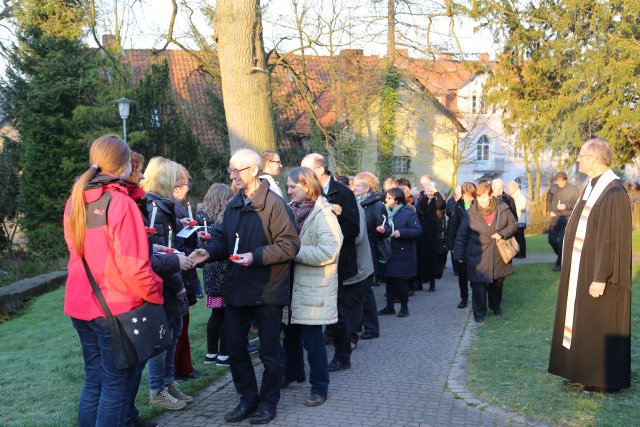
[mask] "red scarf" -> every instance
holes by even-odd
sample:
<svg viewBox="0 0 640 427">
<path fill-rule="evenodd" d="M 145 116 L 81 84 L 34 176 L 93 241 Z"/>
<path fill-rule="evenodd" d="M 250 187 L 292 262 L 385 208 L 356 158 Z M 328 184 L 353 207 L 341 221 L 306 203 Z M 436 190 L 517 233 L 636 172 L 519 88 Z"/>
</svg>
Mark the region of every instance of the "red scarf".
<svg viewBox="0 0 640 427">
<path fill-rule="evenodd" d="M 315 202 L 309 199 L 307 199 L 301 203 L 292 202 L 291 201 L 289 205 L 294 215 L 295 225 L 299 233 L 300 233 L 303 226 L 304 222 L 308 216 L 312 209 L 315 204 Z"/>
</svg>

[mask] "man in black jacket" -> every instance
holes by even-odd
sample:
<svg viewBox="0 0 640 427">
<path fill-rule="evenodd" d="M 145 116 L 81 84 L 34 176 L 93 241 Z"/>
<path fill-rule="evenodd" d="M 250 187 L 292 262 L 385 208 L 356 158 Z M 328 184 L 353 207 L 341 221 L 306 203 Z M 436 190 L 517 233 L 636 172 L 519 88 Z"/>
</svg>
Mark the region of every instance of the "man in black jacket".
<svg viewBox="0 0 640 427">
<path fill-rule="evenodd" d="M 580 197 L 580 192 L 577 187 L 569 183 L 566 172 L 558 172 L 555 177 L 555 184 L 550 187 L 547 194 L 546 203 L 546 208 L 550 218 L 550 223 L 548 235 L 548 240 L 557 256 L 553 271 L 561 271 L 562 250 L 565 231 L 569 218 Z"/>
<path fill-rule="evenodd" d="M 335 352 L 333 360 L 329 364 L 329 371 L 334 372 L 350 368 L 351 342 L 350 336 L 352 327 L 349 323 L 345 308 L 349 301 L 345 301 L 345 296 L 343 286 L 344 281 L 356 275 L 358 271 L 355 239 L 359 232 L 359 213 L 355 196 L 349 188 L 338 182 L 330 175 L 326 159 L 318 153 L 312 153 L 304 157 L 301 163 L 301 167 L 307 167 L 313 170 L 320 180 L 327 200 L 331 203 L 340 206 L 341 212 L 337 217 L 344 239 L 339 256 L 338 267 L 338 323 L 333 326 Z M 354 328 L 360 326 L 354 324 Z"/>
<path fill-rule="evenodd" d="M 199 263 L 208 260 L 216 261 L 229 258 L 232 262 L 226 271 L 224 292 L 225 306 L 224 332 L 230 357 L 230 367 L 235 386 L 241 397 L 238 407 L 225 415 L 226 422 L 239 422 L 251 415 L 251 424 L 265 424 L 275 417 L 280 394 L 282 367 L 280 338 L 283 306 L 290 303 L 290 265 L 301 245 L 291 213 L 283 200 L 269 189 L 269 181 L 259 179 L 261 168 L 261 157 L 252 150 L 240 149 L 231 157 L 228 171 L 238 191 L 225 210 L 223 224 L 210 244 L 193 252 L 190 258 Z M 260 357 L 264 367 L 263 379 L 259 393 L 254 369 L 247 348 L 247 336 L 253 319 L 257 321 L 260 344 Z"/>
<path fill-rule="evenodd" d="M 504 180 L 501 178 L 495 178 L 491 183 L 492 190 L 493 196 L 502 201 L 508 206 L 510 210 L 513 214 L 515 218 L 518 218 L 518 215 L 516 207 L 515 202 L 511 196 L 504 192 Z"/>
</svg>

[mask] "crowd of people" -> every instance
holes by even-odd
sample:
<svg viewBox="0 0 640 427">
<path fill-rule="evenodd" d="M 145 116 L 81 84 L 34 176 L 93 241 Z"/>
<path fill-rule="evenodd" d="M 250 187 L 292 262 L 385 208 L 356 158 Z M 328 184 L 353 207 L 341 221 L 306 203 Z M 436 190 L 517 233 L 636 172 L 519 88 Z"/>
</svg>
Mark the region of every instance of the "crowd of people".
<svg viewBox="0 0 640 427">
<path fill-rule="evenodd" d="M 364 170 L 353 177 L 338 177 L 331 173 L 326 158 L 317 152 L 306 155 L 298 166 L 290 167 L 282 187 L 277 180 L 283 166 L 278 152 L 257 153 L 246 148 L 234 152 L 229 161 L 230 184 L 213 183 L 194 214 L 186 197 L 190 187 L 190 175 L 183 166 L 163 157 L 152 157 L 143 173 L 144 159 L 115 135 L 105 135 L 91 144 L 89 169 L 75 182 L 65 212 L 65 236 L 70 254 L 65 309 L 78 332 L 85 360 L 85 379 L 78 412 L 78 425 L 141 426 L 150 424 L 139 417 L 134 403 L 146 365 L 150 403 L 171 410 L 181 410 L 193 399 L 181 391 L 175 378 L 202 375 L 192 368 L 189 338 L 189 309 L 200 298 L 206 298 L 205 306 L 211 309 L 204 362 L 229 367 L 240 401 L 234 410 L 223 416 L 228 423 L 249 419 L 252 424 L 266 424 L 275 417 L 280 395 L 292 382 L 305 382 L 304 352 L 308 360 L 310 391 L 303 404 L 310 407 L 322 405 L 329 396 L 330 374 L 351 368 L 351 355 L 360 340 L 380 338 L 378 315 L 396 315 L 401 319 L 410 315 L 409 298 L 427 284 L 429 292 L 435 292 L 437 280 L 441 279 L 449 254 L 460 285 L 459 309 L 467 308 L 470 283 L 473 318 L 481 323 L 489 310 L 500 317 L 503 282 L 512 272 L 511 263 L 502 260 L 496 242 L 515 236 L 521 243 L 520 256 L 525 256 L 524 231 L 531 215 L 528 202 L 514 181 L 508 185 L 511 196 L 505 193 L 503 180 L 463 183 L 446 202 L 431 176 L 420 177 L 421 191 L 412 190 L 407 179 L 385 180 L 382 190 L 377 176 Z M 149 302 L 163 305 L 172 339 L 169 349 L 129 369 L 116 369 L 108 324 L 89 284 L 82 260 L 92 270 L 114 316 Z M 550 211 L 560 220 L 576 203 L 561 184 L 566 175 L 559 174 Z M 258 331 L 260 358 L 265 369 L 259 387 L 251 359 L 250 331 Z M 385 284 L 386 307 L 378 310 L 372 288 Z M 327 342 L 336 348 L 332 359 L 328 360 Z M 203 267 L 203 284 L 198 278 L 195 267 Z M 186 226 L 196 232 L 181 233 Z"/>
</svg>

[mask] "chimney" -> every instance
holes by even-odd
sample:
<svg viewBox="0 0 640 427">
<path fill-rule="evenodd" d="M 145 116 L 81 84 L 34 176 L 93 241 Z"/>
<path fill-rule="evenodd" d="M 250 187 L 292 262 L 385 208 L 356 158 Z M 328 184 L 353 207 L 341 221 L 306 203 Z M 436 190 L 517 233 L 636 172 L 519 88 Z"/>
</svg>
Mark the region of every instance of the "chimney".
<svg viewBox="0 0 640 427">
<path fill-rule="evenodd" d="M 345 57 L 350 57 L 363 56 L 363 49 L 344 49 L 340 52 L 340 56 Z"/>
<path fill-rule="evenodd" d="M 397 55 L 403 58 L 409 58 L 409 53 L 407 48 L 402 48 L 404 49 L 396 49 Z"/>
<path fill-rule="evenodd" d="M 479 61 L 484 62 L 489 62 L 490 58 L 489 54 L 487 53 L 480 53 L 479 56 Z"/>
</svg>

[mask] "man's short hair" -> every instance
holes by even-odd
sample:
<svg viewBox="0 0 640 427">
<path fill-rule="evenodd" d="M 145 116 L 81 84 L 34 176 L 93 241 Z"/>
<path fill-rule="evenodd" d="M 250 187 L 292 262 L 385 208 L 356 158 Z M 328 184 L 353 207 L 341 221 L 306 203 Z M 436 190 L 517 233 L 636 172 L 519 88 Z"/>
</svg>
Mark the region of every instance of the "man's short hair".
<svg viewBox="0 0 640 427">
<path fill-rule="evenodd" d="M 568 181 L 568 177 L 566 173 L 564 171 L 559 171 L 555 176 L 555 180 L 558 181 L 556 180 Z"/>
<path fill-rule="evenodd" d="M 611 166 L 613 154 L 612 150 L 608 142 L 601 138 L 594 138 L 587 140 L 584 144 L 584 146 L 588 146 L 589 151 L 602 163 L 607 166 Z"/>
<path fill-rule="evenodd" d="M 314 168 L 321 167 L 325 170 L 323 173 L 328 174 L 328 163 L 324 156 L 318 153 L 310 153 L 304 157 L 301 163 L 305 163 L 309 161 L 313 161 L 313 166 Z"/>
<path fill-rule="evenodd" d="M 407 178 L 403 177 L 401 177 L 396 179 L 396 182 L 398 186 L 405 186 L 409 188 L 411 187 L 410 182 Z"/>
<path fill-rule="evenodd" d="M 274 151 L 269 150 L 262 152 L 261 156 L 262 166 L 266 166 L 268 162 L 273 160 L 273 159 L 278 153 Z"/>
<path fill-rule="evenodd" d="M 242 159 L 246 166 L 257 166 L 261 171 L 262 167 L 262 161 L 260 156 L 253 150 L 246 148 L 235 151 L 230 159 L 236 161 Z"/>
<path fill-rule="evenodd" d="M 461 190 L 462 194 L 470 194 L 474 196 L 475 198 L 476 190 L 476 186 L 474 183 L 470 182 L 466 182 L 461 185 Z"/>
</svg>

